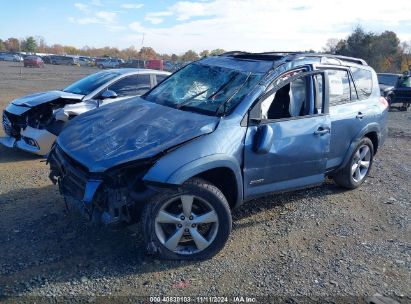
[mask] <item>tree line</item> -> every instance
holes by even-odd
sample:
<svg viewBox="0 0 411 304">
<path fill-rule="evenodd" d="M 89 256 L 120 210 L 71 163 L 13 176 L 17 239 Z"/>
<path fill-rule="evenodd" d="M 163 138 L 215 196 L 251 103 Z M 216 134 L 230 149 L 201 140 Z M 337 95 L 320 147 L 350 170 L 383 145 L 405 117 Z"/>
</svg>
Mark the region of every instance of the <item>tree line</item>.
<svg viewBox="0 0 411 304">
<path fill-rule="evenodd" d="M 337 39 L 333 38 L 329 39 L 323 49 L 323 51 L 328 53 L 353 57 L 362 58 L 378 72 L 403 72 L 409 70 L 411 63 L 411 41 L 407 42 L 405 41 L 401 42 L 396 33 L 391 31 L 385 31 L 379 34 L 365 31 L 362 27 L 357 26 L 349 36 L 344 39 Z"/>
<path fill-rule="evenodd" d="M 379 34 L 365 31 L 362 27 L 357 26 L 349 36 L 343 39 L 330 38 L 322 49 L 323 52 L 360 58 L 364 59 L 371 66 L 378 72 L 402 72 L 408 70 L 411 64 L 411 41 L 407 42 L 401 42 L 396 33 L 391 31 L 385 31 Z M 48 45 L 43 38 L 39 36 L 35 37 L 30 36 L 24 39 L 19 39 L 12 37 L 5 40 L 0 39 L 0 51 L 19 52 L 62 54 L 67 55 L 80 55 L 96 57 L 116 57 L 126 59 L 133 58 L 137 58 L 145 60 L 152 59 L 160 59 L 169 60 L 174 62 L 183 61 L 191 61 L 196 60 L 202 57 L 213 56 L 224 53 L 225 49 L 204 50 L 198 53 L 192 50 L 189 50 L 182 54 L 164 54 L 158 53 L 151 47 L 143 47 L 138 50 L 133 46 L 123 49 L 112 47 L 108 47 L 98 48 L 86 46 L 79 48 L 58 44 Z"/>
<path fill-rule="evenodd" d="M 98 48 L 86 46 L 79 48 L 71 46 L 58 44 L 48 45 L 42 37 L 33 37 L 31 36 L 24 39 L 19 39 L 12 37 L 5 40 L 0 39 L 0 51 L 17 52 L 44 53 L 64 55 L 79 55 L 97 57 L 113 57 L 125 59 L 134 58 L 138 58 L 143 60 L 154 59 L 158 59 L 169 60 L 174 62 L 183 61 L 193 61 L 203 57 L 220 55 L 226 51 L 224 49 L 204 50 L 198 53 L 192 50 L 189 50 L 182 54 L 164 54 L 158 53 L 151 47 L 142 47 L 139 50 L 132 46 L 122 49 L 107 46 L 102 48 Z"/>
</svg>

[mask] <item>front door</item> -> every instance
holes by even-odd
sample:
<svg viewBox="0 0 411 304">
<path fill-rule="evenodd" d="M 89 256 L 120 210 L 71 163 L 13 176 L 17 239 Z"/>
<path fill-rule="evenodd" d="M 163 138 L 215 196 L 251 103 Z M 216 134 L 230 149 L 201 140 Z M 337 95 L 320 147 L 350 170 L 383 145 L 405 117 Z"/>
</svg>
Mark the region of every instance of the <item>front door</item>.
<svg viewBox="0 0 411 304">
<path fill-rule="evenodd" d="M 328 79 L 325 72 L 300 72 L 282 81 L 262 96 L 257 104 L 250 112 L 249 124 L 245 140 L 244 163 L 244 195 L 246 199 L 266 193 L 293 189 L 323 182 L 330 142 L 331 123 L 328 113 Z"/>
</svg>

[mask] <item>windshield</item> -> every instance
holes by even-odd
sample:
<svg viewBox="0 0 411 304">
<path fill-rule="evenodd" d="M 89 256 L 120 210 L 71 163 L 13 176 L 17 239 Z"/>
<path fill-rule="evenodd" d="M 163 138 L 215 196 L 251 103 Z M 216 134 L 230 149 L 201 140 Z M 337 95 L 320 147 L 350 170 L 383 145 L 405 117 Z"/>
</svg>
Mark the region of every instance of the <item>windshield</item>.
<svg viewBox="0 0 411 304">
<path fill-rule="evenodd" d="M 231 112 L 260 80 L 262 75 L 244 72 L 216 66 L 209 66 L 198 62 L 189 65 L 172 75 L 152 90 L 142 97 L 146 100 L 160 104 L 184 110 L 189 110 L 209 115 L 216 115 Z"/>
<path fill-rule="evenodd" d="M 378 75 L 378 80 L 379 84 L 381 84 L 391 86 L 395 86 L 398 79 L 398 76 L 394 75 Z"/>
<path fill-rule="evenodd" d="M 98 88 L 119 75 L 119 74 L 111 72 L 103 71 L 88 76 L 83 78 L 67 87 L 63 91 L 65 92 L 84 95 L 88 95 L 89 94 Z"/>
</svg>

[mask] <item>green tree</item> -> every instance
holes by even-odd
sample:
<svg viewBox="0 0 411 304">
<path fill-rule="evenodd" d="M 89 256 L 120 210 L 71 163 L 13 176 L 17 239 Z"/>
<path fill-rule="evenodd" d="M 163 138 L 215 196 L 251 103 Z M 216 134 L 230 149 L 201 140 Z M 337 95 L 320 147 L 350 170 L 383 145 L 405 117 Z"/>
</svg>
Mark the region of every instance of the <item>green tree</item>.
<svg viewBox="0 0 411 304">
<path fill-rule="evenodd" d="M 24 40 L 22 41 L 21 46 L 21 50 L 27 52 L 37 52 L 37 43 L 33 36 L 29 36 L 31 37 L 28 37 Z"/>
<path fill-rule="evenodd" d="M 0 39 L 0 51 L 5 51 L 6 49 L 5 45 L 2 39 Z"/>
</svg>

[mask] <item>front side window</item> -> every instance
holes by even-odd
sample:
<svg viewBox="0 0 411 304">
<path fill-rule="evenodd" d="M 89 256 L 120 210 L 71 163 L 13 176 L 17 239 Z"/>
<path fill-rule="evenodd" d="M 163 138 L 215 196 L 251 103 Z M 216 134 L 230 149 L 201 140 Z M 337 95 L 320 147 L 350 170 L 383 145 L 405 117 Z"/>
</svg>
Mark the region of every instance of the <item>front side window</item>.
<svg viewBox="0 0 411 304">
<path fill-rule="evenodd" d="M 106 83 L 119 76 L 119 74 L 111 72 L 103 71 L 88 76 L 82 79 L 63 89 L 64 92 L 72 93 L 76 94 L 87 95 Z"/>
<path fill-rule="evenodd" d="M 189 65 L 175 73 L 160 84 L 142 98 L 152 102 L 184 110 L 190 110 L 210 115 L 214 115 L 230 113 L 242 100 L 258 82 L 261 78 L 261 74 L 254 74 L 250 72 L 245 72 L 223 67 L 206 65 L 198 62 Z"/>
<path fill-rule="evenodd" d="M 314 94 L 310 94 L 311 90 L 309 84 L 313 82 L 311 76 L 302 76 L 284 85 L 274 92 L 266 97 L 254 107 L 251 113 L 251 119 L 266 119 L 270 120 L 275 119 L 280 119 L 310 115 L 319 113 L 314 106 Z M 322 77 L 318 77 L 322 80 Z"/>
<path fill-rule="evenodd" d="M 354 79 L 355 84 L 357 91 L 358 96 L 360 100 L 368 98 L 371 95 L 372 91 L 372 75 L 371 71 L 359 68 L 351 68 L 352 75 Z"/>
<path fill-rule="evenodd" d="M 130 76 L 120 80 L 107 88 L 113 91 L 120 97 L 125 96 L 131 96 L 142 95 L 150 89 L 150 75 L 146 74 L 136 75 Z"/>
</svg>

